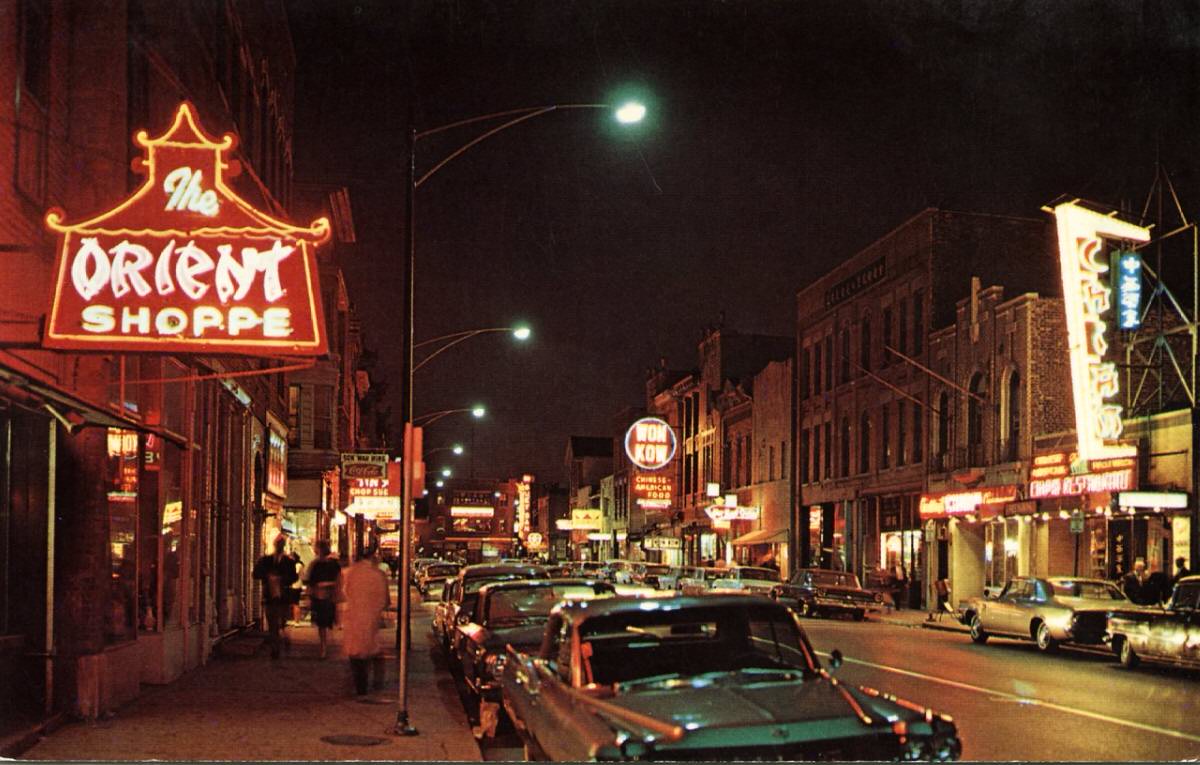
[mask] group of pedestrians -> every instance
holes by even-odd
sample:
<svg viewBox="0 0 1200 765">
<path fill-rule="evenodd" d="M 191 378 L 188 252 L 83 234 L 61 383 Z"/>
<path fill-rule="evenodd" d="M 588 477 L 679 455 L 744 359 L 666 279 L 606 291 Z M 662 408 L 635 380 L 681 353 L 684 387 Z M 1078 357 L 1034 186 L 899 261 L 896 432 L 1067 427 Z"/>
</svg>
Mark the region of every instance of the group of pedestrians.
<svg viewBox="0 0 1200 765">
<path fill-rule="evenodd" d="M 390 604 L 388 581 L 373 547 L 343 571 L 342 563 L 332 555 L 329 541 L 321 540 L 316 543 L 317 557 L 307 566 L 301 579 L 299 559 L 286 551 L 287 537 L 281 534 L 274 540 L 273 551 L 261 557 L 254 567 L 253 578 L 262 582 L 262 591 L 272 660 L 279 660 L 288 643 L 285 631 L 289 615 L 301 591 L 291 586 L 302 580 L 309 593 L 311 619 L 318 630 L 321 660 L 328 655 L 329 632 L 339 620 L 339 602 L 344 604 L 340 610 L 343 650 L 350 662 L 356 693 L 363 696 L 367 693 L 370 667 L 375 664 L 375 687 L 382 686 L 382 657 L 378 637 L 384 611 Z"/>
<path fill-rule="evenodd" d="M 1122 592 L 1134 603 L 1140 605 L 1159 605 L 1169 600 L 1175 584 L 1184 577 L 1192 574 L 1186 563 L 1186 558 L 1180 557 L 1175 560 L 1176 568 L 1173 576 L 1169 576 L 1163 571 L 1147 572 L 1145 560 L 1139 558 L 1134 562 L 1133 570 L 1120 579 Z"/>
</svg>

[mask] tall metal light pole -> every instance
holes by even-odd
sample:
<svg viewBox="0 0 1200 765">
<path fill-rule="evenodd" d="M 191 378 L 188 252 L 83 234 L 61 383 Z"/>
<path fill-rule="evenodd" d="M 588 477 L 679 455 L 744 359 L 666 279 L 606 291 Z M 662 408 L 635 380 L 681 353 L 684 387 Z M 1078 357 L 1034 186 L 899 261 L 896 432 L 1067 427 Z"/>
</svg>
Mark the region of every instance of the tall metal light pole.
<svg viewBox="0 0 1200 765">
<path fill-rule="evenodd" d="M 412 737 L 419 732 L 410 724 L 408 708 L 408 661 L 410 634 L 409 574 L 411 562 L 410 545 L 414 465 L 420 458 L 420 447 L 413 444 L 416 434 L 413 421 L 413 387 L 415 236 L 415 191 L 442 167 L 487 138 L 527 120 L 561 109 L 613 109 L 612 104 L 559 104 L 510 110 L 477 116 L 420 132 L 416 132 L 413 108 L 410 101 L 408 128 L 405 143 L 405 230 L 402 252 L 402 313 L 404 324 L 401 354 L 401 408 L 404 439 L 401 476 L 400 540 L 401 544 L 397 624 L 399 671 L 398 707 L 393 733 Z M 448 155 L 419 178 L 415 172 L 415 149 L 418 139 L 454 128 L 503 117 L 512 118 L 478 136 Z M 617 121 L 623 124 L 639 123 L 646 114 L 645 106 L 629 101 L 614 110 Z"/>
</svg>

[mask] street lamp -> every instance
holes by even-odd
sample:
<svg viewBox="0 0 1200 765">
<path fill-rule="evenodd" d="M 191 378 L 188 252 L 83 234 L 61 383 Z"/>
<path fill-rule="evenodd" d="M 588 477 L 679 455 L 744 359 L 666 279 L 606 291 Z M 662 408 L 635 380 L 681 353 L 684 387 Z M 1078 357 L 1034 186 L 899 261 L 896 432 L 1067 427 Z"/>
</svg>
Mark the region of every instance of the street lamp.
<svg viewBox="0 0 1200 765">
<path fill-rule="evenodd" d="M 451 468 L 446 467 L 441 470 L 441 475 L 445 478 L 451 477 L 452 473 Z"/>
<path fill-rule="evenodd" d="M 413 372 L 423 367 L 438 355 L 454 346 L 480 334 L 499 332 L 508 332 L 519 341 L 526 341 L 531 335 L 531 329 L 523 324 L 519 326 L 488 328 L 464 331 L 429 339 L 415 344 L 414 349 L 441 341 L 449 341 L 413 365 Z"/>
<path fill-rule="evenodd" d="M 417 456 L 413 447 L 413 374 L 416 368 L 414 364 L 415 242 L 415 191 L 445 165 L 488 138 L 525 121 L 559 110 L 590 109 L 612 110 L 619 124 L 628 125 L 645 118 L 646 110 L 642 105 L 623 104 L 618 107 L 606 103 L 558 104 L 517 109 L 480 115 L 419 132 L 413 126 L 413 107 L 410 99 L 410 113 L 406 145 L 405 219 L 406 225 L 402 254 L 402 315 L 406 323 L 403 334 L 401 358 L 401 416 L 404 435 L 404 468 L 402 472 L 401 522 L 402 534 L 401 546 L 403 558 L 399 567 L 398 641 L 399 683 L 397 715 L 393 731 L 396 735 L 415 736 L 418 732 L 409 722 L 407 702 L 410 599 L 409 594 L 409 551 L 406 539 L 411 534 L 412 496 L 412 468 Z M 455 128 L 508 117 L 499 125 L 484 132 L 448 155 L 420 177 L 416 175 L 415 150 L 418 140 Z"/>
<path fill-rule="evenodd" d="M 437 447 L 424 452 L 423 455 L 423 460 L 428 461 L 428 457 L 438 452 L 445 451 L 452 451 L 453 455 L 460 456 L 464 453 L 464 447 L 460 444 L 455 444 L 450 446 Z"/>
<path fill-rule="evenodd" d="M 481 405 L 471 407 L 441 410 L 417 416 L 413 419 L 412 424 L 426 427 L 443 418 L 450 415 L 460 413 L 471 413 L 475 419 L 480 419 L 486 415 L 486 408 Z M 462 447 L 457 447 L 461 450 Z"/>
</svg>

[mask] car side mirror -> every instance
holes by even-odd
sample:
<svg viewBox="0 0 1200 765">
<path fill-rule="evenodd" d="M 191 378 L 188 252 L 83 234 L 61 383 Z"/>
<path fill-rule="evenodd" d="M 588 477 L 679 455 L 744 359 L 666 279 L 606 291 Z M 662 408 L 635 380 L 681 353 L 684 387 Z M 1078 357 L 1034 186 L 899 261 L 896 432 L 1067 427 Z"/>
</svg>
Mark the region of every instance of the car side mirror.
<svg viewBox="0 0 1200 765">
<path fill-rule="evenodd" d="M 830 664 L 831 668 L 836 669 L 843 665 L 844 657 L 841 651 L 835 648 L 832 651 L 830 655 Z"/>
</svg>

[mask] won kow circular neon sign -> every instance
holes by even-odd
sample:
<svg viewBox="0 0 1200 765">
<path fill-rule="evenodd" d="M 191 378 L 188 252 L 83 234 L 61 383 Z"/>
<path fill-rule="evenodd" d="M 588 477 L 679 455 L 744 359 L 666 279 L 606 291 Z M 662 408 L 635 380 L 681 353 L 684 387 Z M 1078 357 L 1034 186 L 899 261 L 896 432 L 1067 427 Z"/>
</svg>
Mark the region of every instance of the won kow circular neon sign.
<svg viewBox="0 0 1200 765">
<path fill-rule="evenodd" d="M 625 438 L 625 448 L 627 456 L 639 468 L 652 471 L 664 468 L 672 459 L 677 449 L 677 439 L 671 426 L 662 419 L 654 417 L 645 417 L 634 422 L 627 431 Z"/>
</svg>

